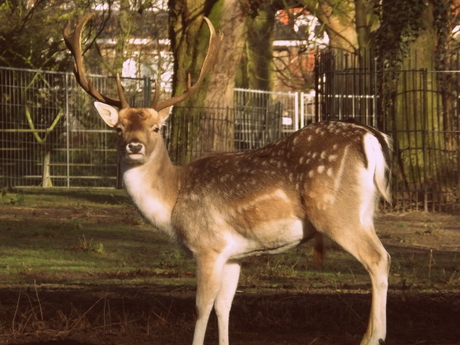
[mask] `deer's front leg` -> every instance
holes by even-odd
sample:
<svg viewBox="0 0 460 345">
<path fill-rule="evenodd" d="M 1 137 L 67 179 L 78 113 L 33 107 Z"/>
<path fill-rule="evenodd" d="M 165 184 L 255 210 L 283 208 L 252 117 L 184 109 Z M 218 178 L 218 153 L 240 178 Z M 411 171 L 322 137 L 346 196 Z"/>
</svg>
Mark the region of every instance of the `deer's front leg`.
<svg viewBox="0 0 460 345">
<path fill-rule="evenodd" d="M 208 321 L 208 320 L 217 297 L 222 284 L 224 268 L 226 264 L 227 258 L 222 255 L 211 250 L 205 253 L 198 254 L 196 258 L 197 262 L 197 282 L 196 305 L 197 318 L 194 332 L 193 345 L 203 345 Z"/>
<path fill-rule="evenodd" d="M 229 315 L 235 293 L 237 288 L 240 272 L 240 264 L 237 262 L 228 262 L 224 265 L 220 289 L 215 302 L 215 311 L 218 319 L 219 339 L 219 345 L 229 345 Z"/>
</svg>

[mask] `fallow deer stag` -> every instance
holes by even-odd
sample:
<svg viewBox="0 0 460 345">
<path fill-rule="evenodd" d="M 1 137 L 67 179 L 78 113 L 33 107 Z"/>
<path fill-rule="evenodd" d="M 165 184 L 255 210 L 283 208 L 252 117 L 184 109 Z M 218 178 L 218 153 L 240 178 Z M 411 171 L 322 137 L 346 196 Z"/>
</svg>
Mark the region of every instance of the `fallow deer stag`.
<svg viewBox="0 0 460 345">
<path fill-rule="evenodd" d="M 86 78 L 80 48 L 82 28 L 92 15 L 86 15 L 78 24 L 73 34 L 69 34 L 69 25 L 64 31 L 65 42 L 75 57 L 75 75 L 80 85 L 99 101 L 94 104 L 105 123 L 117 130 L 124 187 L 139 211 L 147 220 L 193 253 L 197 263 L 196 322 L 193 345 L 203 345 L 209 315 L 214 307 L 217 316 L 220 345 L 228 344 L 229 313 L 239 278 L 241 260 L 249 256 L 279 253 L 296 246 L 320 234 L 327 235 L 358 259 L 369 272 L 372 285 L 372 300 L 369 323 L 361 344 L 370 345 L 383 344 L 386 334 L 386 302 L 390 258 L 375 233 L 373 221 L 374 212 L 380 195 L 390 201 L 388 178 L 390 144 L 387 136 L 367 126 L 343 122 L 326 122 L 316 123 L 258 149 L 244 152 L 219 154 L 194 161 L 184 166 L 174 166 L 169 158 L 160 131 L 172 106 L 190 96 L 199 88 L 204 76 L 212 68 L 218 52 L 221 38 L 215 31 L 209 20 L 205 18 L 211 32 L 208 50 L 198 81 L 192 85 L 189 78 L 189 87 L 182 95 L 159 102 L 157 85 L 151 108 L 130 108 L 124 97 L 119 77 L 117 75 L 119 99 L 114 99 L 101 95 Z"/>
</svg>

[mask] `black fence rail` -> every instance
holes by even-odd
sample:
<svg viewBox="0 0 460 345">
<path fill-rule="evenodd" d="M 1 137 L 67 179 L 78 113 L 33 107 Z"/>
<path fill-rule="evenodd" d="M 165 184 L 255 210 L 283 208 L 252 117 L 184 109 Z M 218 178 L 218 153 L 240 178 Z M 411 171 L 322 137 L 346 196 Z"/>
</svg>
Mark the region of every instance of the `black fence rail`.
<svg viewBox="0 0 460 345">
<path fill-rule="evenodd" d="M 328 51 L 317 54 L 315 73 L 316 97 L 308 107 L 316 112 L 305 117 L 301 105 L 304 97 L 300 94 L 236 90 L 234 108 L 176 108 L 163 130 L 164 137 L 173 162 L 180 164 L 212 153 L 239 151 L 260 147 L 297 129 L 300 125 L 327 119 L 353 119 L 375 127 L 389 134 L 394 141 L 394 155 L 392 175 L 393 204 L 385 207 L 392 210 L 454 211 L 460 209 L 460 67 L 452 63 L 452 70 L 430 71 L 425 69 L 385 70 L 371 55 Z M 104 187 L 113 188 L 118 185 L 114 134 L 96 114 L 90 97 L 78 87 L 72 73 L 63 73 L 0 68 L 0 187 L 54 186 L 65 187 Z M 123 82 L 129 103 L 134 106 L 145 106 L 150 104 L 152 81 L 147 78 L 139 79 L 125 78 Z M 114 78 L 94 76 L 94 83 L 101 92 L 108 93 L 116 88 Z M 452 59 L 456 64 L 459 59 Z"/>
<path fill-rule="evenodd" d="M 0 67 L 0 188 L 29 187 L 35 186 L 48 187 L 88 187 L 113 188 L 120 185 L 117 173 L 118 165 L 113 132 L 97 114 L 93 105 L 93 99 L 78 86 L 72 73 L 16 69 Z M 235 108 L 185 108 L 177 107 L 164 128 L 164 137 L 173 161 L 178 165 L 212 153 L 244 150 L 262 146 L 298 128 L 295 98 L 292 93 L 278 93 L 248 92 L 240 89 L 235 91 Z M 148 107 L 151 103 L 153 81 L 148 78 L 121 78 L 129 105 L 136 107 Z M 116 94 L 115 78 L 100 76 L 92 76 L 95 87 L 103 94 Z"/>
<path fill-rule="evenodd" d="M 392 208 L 398 210 L 412 209 L 430 211 L 447 211 L 460 209 L 460 69 L 458 56 L 451 59 L 448 70 L 432 71 L 417 68 L 398 70 L 388 70 L 366 51 L 353 54 L 336 51 L 326 51 L 318 54 L 316 62 L 317 98 L 317 119 L 353 119 L 375 127 L 387 133 L 393 138 L 394 154 L 392 177 L 392 186 L 394 201 Z M 406 67 L 415 67 L 408 63 Z"/>
</svg>

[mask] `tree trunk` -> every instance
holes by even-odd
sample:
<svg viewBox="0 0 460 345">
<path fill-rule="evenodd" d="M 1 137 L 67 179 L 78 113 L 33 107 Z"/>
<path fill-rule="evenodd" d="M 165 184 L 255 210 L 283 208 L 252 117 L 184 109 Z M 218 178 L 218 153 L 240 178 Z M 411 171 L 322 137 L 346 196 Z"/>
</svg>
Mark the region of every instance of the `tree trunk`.
<svg viewBox="0 0 460 345">
<path fill-rule="evenodd" d="M 421 181 L 417 188 L 422 189 L 427 180 L 438 179 L 435 175 L 429 177 L 429 171 L 434 173 L 435 169 L 426 169 L 431 160 L 429 156 L 437 150 L 443 150 L 444 143 L 440 141 L 435 141 L 433 136 L 427 132 L 443 130 L 440 106 L 437 101 L 438 87 L 436 73 L 427 73 L 423 71 L 435 71 L 434 61 L 437 42 L 437 34 L 434 25 L 433 6 L 430 2 L 420 17 L 422 30 L 415 41 L 410 45 L 411 55 L 403 60 L 403 71 L 400 75 L 399 89 L 397 103 L 397 110 L 393 119 L 397 130 L 404 131 L 407 135 L 398 135 L 396 144 L 399 152 L 399 165 L 402 173 L 409 185 L 417 181 Z"/>
<path fill-rule="evenodd" d="M 244 71 L 241 83 L 243 87 L 258 90 L 273 90 L 274 81 L 273 40 L 275 17 L 276 12 L 270 4 L 262 4 L 256 16 L 247 18 L 247 27 L 248 35 L 245 47 L 245 65 L 241 66 Z"/>
<path fill-rule="evenodd" d="M 130 32 L 130 5 L 129 0 L 120 0 L 120 8 L 118 16 L 118 23 L 114 56 L 114 59 L 112 67 L 112 71 L 116 73 L 122 74 L 123 64 L 125 60 L 125 54 L 126 46 Z"/>
<path fill-rule="evenodd" d="M 364 0 L 355 0 L 355 14 L 356 30 L 358 46 L 360 50 L 369 49 L 371 44 L 370 39 L 370 29 L 367 17 L 368 17 L 368 6 L 369 2 Z"/>
<path fill-rule="evenodd" d="M 199 91 L 194 95 L 174 109 L 171 121 L 171 153 L 173 161 L 182 164 L 199 157 L 213 152 L 232 151 L 234 138 L 233 132 L 234 121 L 233 106 L 233 96 L 236 70 L 241 57 L 246 35 L 245 26 L 246 14 L 241 7 L 241 3 L 237 0 L 203 1 L 188 0 L 182 1 L 171 1 L 171 36 L 175 59 L 173 95 L 181 94 L 186 88 L 187 76 L 191 72 L 192 84 L 199 74 L 207 49 L 209 34 L 208 28 L 203 23 L 203 15 L 208 16 L 217 30 L 221 30 L 224 35 L 219 54 L 218 60 L 213 70 L 205 79 Z M 218 106 L 223 110 L 210 110 Z"/>
<path fill-rule="evenodd" d="M 52 187 L 52 183 L 50 173 L 51 153 L 51 148 L 49 144 L 45 141 L 43 144 L 44 148 L 43 168 L 42 173 L 42 188 L 47 188 Z"/>
</svg>

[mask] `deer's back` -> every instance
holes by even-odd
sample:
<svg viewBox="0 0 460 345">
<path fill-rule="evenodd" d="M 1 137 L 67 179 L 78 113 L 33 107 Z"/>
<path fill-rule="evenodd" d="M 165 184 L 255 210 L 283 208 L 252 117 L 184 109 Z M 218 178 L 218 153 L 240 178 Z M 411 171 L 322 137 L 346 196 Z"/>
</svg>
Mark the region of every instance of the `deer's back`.
<svg viewBox="0 0 460 345">
<path fill-rule="evenodd" d="M 198 160 L 184 167 L 184 176 L 176 205 L 173 211 L 173 223 L 186 243 L 195 243 L 200 238 L 201 243 L 214 243 L 217 247 L 225 245 L 230 237 L 236 241 L 243 238 L 254 242 L 248 245 L 248 251 L 261 249 L 271 251 L 295 245 L 311 234 L 307 224 L 320 213 L 327 216 L 336 203 L 347 203 L 354 197 L 344 198 L 342 194 L 344 185 L 353 196 L 355 189 L 360 188 L 359 183 L 356 179 L 358 171 L 367 168 L 363 147 L 363 136 L 370 132 L 364 127 L 347 123 L 330 122 L 309 126 L 259 149 L 238 153 L 220 154 Z"/>
</svg>

